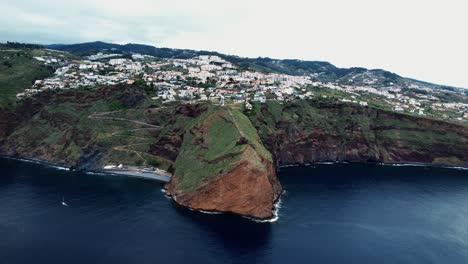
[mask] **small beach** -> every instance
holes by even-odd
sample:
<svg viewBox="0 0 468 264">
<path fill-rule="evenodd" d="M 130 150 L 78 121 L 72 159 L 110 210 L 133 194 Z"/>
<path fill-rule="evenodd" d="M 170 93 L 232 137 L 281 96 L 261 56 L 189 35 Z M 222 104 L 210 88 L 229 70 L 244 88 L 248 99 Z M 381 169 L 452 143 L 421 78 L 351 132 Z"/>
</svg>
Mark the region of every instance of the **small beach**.
<svg viewBox="0 0 468 264">
<path fill-rule="evenodd" d="M 170 177 L 166 175 L 158 174 L 154 172 L 151 172 L 139 170 L 135 170 L 117 169 L 113 169 L 109 170 L 103 170 L 102 172 L 109 174 L 114 174 L 123 175 L 131 177 L 135 177 L 149 179 L 165 182 L 169 182 L 170 181 Z"/>
</svg>

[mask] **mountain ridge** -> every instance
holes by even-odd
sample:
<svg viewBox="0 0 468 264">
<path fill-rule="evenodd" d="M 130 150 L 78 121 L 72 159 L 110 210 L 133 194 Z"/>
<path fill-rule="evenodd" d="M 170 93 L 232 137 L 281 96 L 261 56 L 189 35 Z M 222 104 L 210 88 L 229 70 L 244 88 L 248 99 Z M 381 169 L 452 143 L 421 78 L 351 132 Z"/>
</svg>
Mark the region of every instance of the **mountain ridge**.
<svg viewBox="0 0 468 264">
<path fill-rule="evenodd" d="M 201 55 L 215 55 L 220 57 L 247 69 L 263 72 L 274 72 L 295 75 L 311 75 L 323 82 L 335 82 L 342 85 L 348 85 L 367 86 L 363 81 L 357 81 L 352 78 L 365 74 L 364 78 L 371 76 L 378 80 L 371 85 L 375 87 L 385 87 L 393 85 L 398 85 L 404 88 L 408 88 L 413 85 L 460 92 L 468 95 L 467 88 L 438 84 L 401 76 L 393 72 L 382 69 L 369 69 L 362 67 L 341 68 L 336 66 L 329 62 L 323 61 L 314 61 L 295 59 L 278 59 L 267 57 L 263 57 L 251 58 L 225 54 L 214 51 L 184 49 L 162 48 L 144 44 L 129 43 L 127 44 L 116 44 L 100 41 L 82 43 L 72 44 L 59 44 L 43 45 L 47 48 L 64 51 L 79 55 L 89 55 L 104 50 L 109 50 L 118 51 L 122 53 L 138 53 L 163 58 L 172 58 L 185 59 Z"/>
</svg>

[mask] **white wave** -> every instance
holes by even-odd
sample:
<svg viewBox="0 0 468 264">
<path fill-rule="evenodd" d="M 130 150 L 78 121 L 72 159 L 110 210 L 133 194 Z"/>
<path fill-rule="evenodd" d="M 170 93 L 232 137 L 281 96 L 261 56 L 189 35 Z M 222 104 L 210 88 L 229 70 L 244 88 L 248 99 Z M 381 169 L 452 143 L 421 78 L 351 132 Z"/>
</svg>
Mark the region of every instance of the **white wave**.
<svg viewBox="0 0 468 264">
<path fill-rule="evenodd" d="M 93 175 L 101 175 L 103 176 L 111 174 L 109 173 L 101 172 L 89 171 L 85 171 L 86 174 Z"/>
<path fill-rule="evenodd" d="M 431 164 L 415 163 L 378 163 L 378 165 L 383 166 L 405 167 L 420 167 L 439 168 L 449 169 L 462 170 L 468 170 L 468 167 L 447 166 L 440 166 Z"/>
<path fill-rule="evenodd" d="M 453 169 L 460 170 L 468 170 L 468 167 L 448 167 L 444 166 L 443 168 Z"/>
<path fill-rule="evenodd" d="M 377 165 L 384 166 L 406 167 L 419 167 L 440 168 L 450 169 L 461 170 L 468 170 L 468 167 L 452 166 L 437 165 L 433 164 L 417 163 L 376 163 Z M 295 167 L 299 167 L 303 166 L 308 167 L 312 167 L 315 165 L 325 165 L 346 164 L 351 164 L 350 162 L 342 161 L 323 161 L 321 162 L 308 163 L 300 164 L 291 164 L 283 165 L 279 166 L 280 169 L 284 168 Z M 360 163 L 363 164 L 367 164 L 365 163 Z"/>
<path fill-rule="evenodd" d="M 279 167 L 281 168 L 296 167 L 301 166 L 298 164 L 290 164 L 288 165 L 283 165 Z"/>
<path fill-rule="evenodd" d="M 386 166 L 403 167 L 425 167 L 429 165 L 414 163 L 378 163 L 378 165 L 382 166 Z"/>
<path fill-rule="evenodd" d="M 54 168 L 58 170 L 61 170 L 70 171 L 70 168 L 59 166 L 53 165 L 49 165 L 49 166 Z"/>
<path fill-rule="evenodd" d="M 345 164 L 350 164 L 349 162 L 345 161 L 316 161 L 318 162 L 307 163 L 299 164 L 301 163 L 295 164 L 291 164 L 283 165 L 279 166 L 280 170 L 281 168 L 298 167 L 312 167 L 316 165 L 326 165 Z"/>
<path fill-rule="evenodd" d="M 275 222 L 279 220 L 279 212 L 282 207 L 282 201 L 281 196 L 273 206 L 274 207 L 273 212 L 273 217 L 269 219 L 257 219 L 249 217 L 244 216 L 244 218 L 246 218 L 252 221 L 259 223 L 271 223 Z M 283 191 L 282 195 L 286 192 L 284 191 Z"/>
<path fill-rule="evenodd" d="M 5 158 L 13 160 L 16 160 L 24 162 L 38 164 L 43 165 L 48 167 L 58 169 L 56 170 L 61 170 L 70 171 L 70 168 L 62 166 L 57 165 L 46 161 L 42 161 L 33 159 L 22 158 L 8 157 L 3 157 Z"/>
<path fill-rule="evenodd" d="M 222 212 L 214 211 L 197 210 L 196 210 L 194 210 L 205 214 L 216 215 L 222 214 Z"/>
<path fill-rule="evenodd" d="M 164 197 L 166 197 L 168 199 L 172 200 L 172 197 L 168 195 L 166 190 L 163 188 L 162 187 L 161 191 L 164 195 Z"/>
</svg>

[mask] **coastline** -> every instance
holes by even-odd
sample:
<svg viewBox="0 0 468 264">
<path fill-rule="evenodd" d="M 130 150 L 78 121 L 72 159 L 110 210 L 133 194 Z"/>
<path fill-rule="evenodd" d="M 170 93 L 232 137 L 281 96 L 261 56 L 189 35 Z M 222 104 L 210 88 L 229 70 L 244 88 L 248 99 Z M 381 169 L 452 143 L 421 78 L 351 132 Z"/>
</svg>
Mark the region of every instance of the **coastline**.
<svg viewBox="0 0 468 264">
<path fill-rule="evenodd" d="M 64 165 L 42 160 L 31 158 L 17 157 L 4 155 L 0 155 L 0 158 L 8 159 L 13 160 L 38 164 L 57 169 L 58 170 L 73 171 L 77 171 L 82 172 L 87 174 L 102 175 L 116 175 L 153 180 L 165 183 L 171 179 L 167 176 L 158 174 L 147 171 L 144 172 L 127 170 L 107 170 L 103 169 L 99 170 L 74 170 L 70 167 Z"/>
<path fill-rule="evenodd" d="M 284 194 L 286 194 L 286 190 L 283 189 L 276 199 L 273 204 L 272 211 L 272 217 L 266 218 L 256 218 L 251 216 L 235 213 L 228 211 L 204 210 L 193 208 L 179 204 L 177 201 L 177 197 L 171 196 L 173 195 L 168 194 L 167 190 L 164 186 L 161 190 L 165 197 L 169 199 L 177 206 L 192 211 L 210 215 L 218 215 L 222 214 L 239 216 L 241 217 L 257 223 L 272 223 L 278 221 L 279 217 L 279 210 L 281 209 L 282 201 L 281 199 Z"/>
<path fill-rule="evenodd" d="M 319 161 L 317 162 L 307 163 L 287 164 L 278 166 L 278 170 L 285 168 L 294 167 L 308 167 L 316 165 L 324 165 L 347 164 L 355 164 L 370 165 L 383 166 L 404 167 L 416 167 L 439 168 L 445 169 L 464 170 L 468 170 L 468 166 L 452 166 L 440 164 L 427 163 L 413 162 L 390 163 L 380 162 L 359 162 L 337 161 Z"/>
<path fill-rule="evenodd" d="M 122 175 L 131 177 L 149 179 L 158 181 L 166 183 L 170 181 L 170 177 L 163 175 L 147 171 L 136 171 L 121 169 L 123 170 L 112 170 L 108 169 L 110 170 L 101 170 L 100 172 L 108 174 L 118 175 Z"/>
<path fill-rule="evenodd" d="M 46 167 L 51 167 L 56 169 L 61 170 L 71 171 L 71 168 L 66 166 L 65 165 L 51 162 L 37 159 L 31 158 L 19 157 L 4 155 L 0 155 L 0 158 L 12 160 L 22 161 L 25 162 L 38 164 L 48 166 Z"/>
<path fill-rule="evenodd" d="M 116 169 L 86 170 L 75 170 L 72 168 L 64 165 L 38 159 L 0 155 L 1 158 L 39 164 L 59 170 L 72 171 L 79 171 L 87 174 L 110 175 L 115 175 L 131 177 L 158 181 L 159 182 L 166 183 L 170 181 L 170 176 L 162 175 L 148 171 L 140 170 Z M 376 166 L 410 167 L 417 167 L 438 168 L 456 170 L 468 170 L 468 167 L 442 165 L 438 164 L 430 164 L 413 162 L 397 163 L 380 163 L 358 162 L 336 161 L 323 161 L 319 162 L 298 164 L 288 164 L 276 167 L 278 171 L 283 168 L 296 167 L 311 167 L 315 165 L 355 164 L 371 165 Z M 165 188 L 161 190 L 167 198 L 172 200 L 175 205 L 194 211 L 206 214 L 234 214 L 258 223 L 272 223 L 278 221 L 282 202 L 282 196 L 287 192 L 284 189 L 274 202 L 272 210 L 273 215 L 271 218 L 261 219 L 229 212 L 212 211 L 200 210 L 180 205 L 174 196 L 168 195 Z"/>
</svg>

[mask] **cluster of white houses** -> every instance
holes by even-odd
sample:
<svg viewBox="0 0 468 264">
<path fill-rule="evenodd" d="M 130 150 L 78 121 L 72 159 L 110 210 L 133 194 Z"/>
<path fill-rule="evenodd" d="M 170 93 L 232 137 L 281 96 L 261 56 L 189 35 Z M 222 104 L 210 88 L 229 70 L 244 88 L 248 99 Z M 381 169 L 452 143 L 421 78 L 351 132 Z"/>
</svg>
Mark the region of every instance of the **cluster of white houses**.
<svg viewBox="0 0 468 264">
<path fill-rule="evenodd" d="M 245 103 L 249 107 L 251 100 L 263 103 L 269 100 L 275 100 L 281 102 L 293 99 L 306 99 L 314 96 L 314 87 L 321 87 L 340 91 L 349 95 L 339 100 L 345 102 L 351 102 L 364 106 L 368 105 L 366 94 L 370 94 L 392 106 L 394 111 L 406 111 L 425 116 L 424 109 L 428 102 L 434 110 L 442 110 L 447 109 L 460 112 L 462 118 L 467 118 L 468 104 L 458 103 L 445 104 L 440 102 L 439 98 L 429 94 L 414 94 L 410 95 L 397 86 L 388 87 L 384 89 L 366 86 L 341 85 L 334 83 L 325 83 L 317 81 L 313 76 L 295 76 L 283 74 L 248 71 L 244 70 L 218 56 L 203 55 L 188 59 L 158 59 L 151 56 L 136 54 L 124 57 L 120 54 L 107 54 L 99 53 L 87 57 L 88 60 L 59 62 L 59 60 L 51 57 L 34 57 L 39 61 L 48 64 L 60 65 L 56 68 L 54 76 L 43 80 L 38 80 L 30 87 L 17 95 L 20 99 L 48 89 L 70 89 L 103 85 L 132 84 L 137 80 L 142 80 L 149 86 L 154 87 L 155 93 L 152 99 L 160 99 L 164 102 L 179 100 L 208 100 L 223 101 L 228 99 L 235 103 Z"/>
<path fill-rule="evenodd" d="M 130 58 L 123 58 L 118 54 L 99 54 L 88 56 L 88 60 L 78 61 L 72 61 L 56 69 L 54 76 L 43 80 L 37 80 L 32 87 L 17 95 L 19 99 L 48 89 L 72 89 L 82 87 L 89 87 L 101 85 L 132 84 L 138 79 L 145 81 L 147 85 L 155 87 L 157 92 L 153 98 L 160 98 L 164 101 L 183 100 L 220 100 L 220 98 L 228 98 L 238 102 L 244 102 L 248 100 L 263 102 L 267 100 L 266 94 L 271 94 L 274 99 L 281 101 L 291 99 L 295 96 L 307 96 L 298 92 L 302 87 L 312 84 L 310 77 L 294 76 L 282 74 L 266 73 L 239 70 L 237 66 L 217 56 L 200 56 L 190 59 L 178 59 L 158 60 L 153 57 L 135 54 Z M 49 62 L 50 58 L 36 57 L 38 61 Z"/>
</svg>

